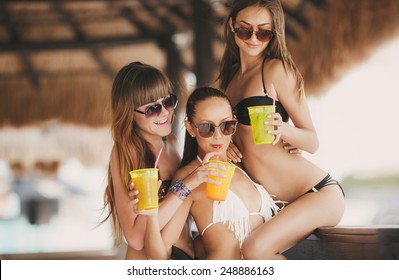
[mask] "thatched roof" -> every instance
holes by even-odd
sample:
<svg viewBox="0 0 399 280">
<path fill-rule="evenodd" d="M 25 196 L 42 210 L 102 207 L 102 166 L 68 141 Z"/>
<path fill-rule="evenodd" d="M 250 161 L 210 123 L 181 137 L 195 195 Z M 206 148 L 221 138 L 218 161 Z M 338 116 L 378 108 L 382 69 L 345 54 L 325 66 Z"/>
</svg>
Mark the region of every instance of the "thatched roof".
<svg viewBox="0 0 399 280">
<path fill-rule="evenodd" d="M 195 27 L 193 5 L 190 1 L 177 0 L 127 1 L 123 0 L 107 1 L 56 1 L 52 0 L 14 1 L 3 0 L 0 5 L 0 99 L 0 125 L 21 125 L 53 119 L 86 125 L 97 126 L 107 124 L 106 111 L 113 76 L 120 67 L 133 60 L 141 60 L 166 70 L 168 63 L 165 44 L 170 40 L 186 39 L 178 48 L 181 64 L 180 70 L 197 72 L 193 47 L 192 31 Z M 348 68 L 363 59 L 380 44 L 398 33 L 399 21 L 399 2 L 395 0 L 354 0 L 350 1 L 324 0 L 282 0 L 286 12 L 288 43 L 293 56 L 304 76 L 309 95 L 322 93 L 324 88 L 343 75 Z M 227 12 L 228 1 L 204 1 L 206 16 L 212 23 L 217 35 L 221 35 L 221 24 Z M 215 36 L 213 46 L 214 57 L 213 72 L 216 73 L 223 46 L 220 36 Z"/>
<path fill-rule="evenodd" d="M 309 28 L 303 28 L 295 29 L 301 39 L 296 41 L 289 38 L 289 47 L 304 77 L 308 95 L 323 94 L 326 88 L 342 77 L 352 67 L 366 59 L 378 48 L 399 35 L 399 1 L 392 0 L 353 0 L 349 1 L 341 0 L 329 0 L 325 11 L 310 7 L 305 13 L 305 17 L 309 24 Z"/>
<path fill-rule="evenodd" d="M 0 127 L 9 132 L 12 127 L 39 124 L 39 130 L 48 125 L 44 122 L 52 120 L 59 124 L 90 126 L 101 129 L 108 126 L 109 122 L 107 114 L 112 80 L 117 70 L 128 62 L 139 60 L 163 69 L 169 75 L 182 75 L 186 72 L 195 72 L 199 81 L 209 81 L 215 78 L 223 49 L 222 24 L 228 10 L 229 0 L 96 0 L 88 1 L 66 0 L 62 1 L 50 0 L 1 0 L 0 5 Z M 399 34 L 399 0 L 282 0 L 286 14 L 287 42 L 293 56 L 305 79 L 307 95 L 322 94 L 328 86 L 344 75 L 346 71 L 364 59 L 379 46 Z M 0 157 L 4 157 L 6 146 L 3 138 Z"/>
</svg>

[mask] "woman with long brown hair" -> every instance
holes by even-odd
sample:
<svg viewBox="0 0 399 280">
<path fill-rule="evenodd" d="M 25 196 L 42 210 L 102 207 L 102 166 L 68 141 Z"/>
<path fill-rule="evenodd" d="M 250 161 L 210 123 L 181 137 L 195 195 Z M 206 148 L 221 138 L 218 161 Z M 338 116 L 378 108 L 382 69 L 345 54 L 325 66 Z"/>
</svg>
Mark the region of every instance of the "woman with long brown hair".
<svg viewBox="0 0 399 280">
<path fill-rule="evenodd" d="M 294 62 L 286 46 L 284 13 L 279 0 L 234 0 L 225 25 L 226 48 L 221 63 L 219 80 L 221 88 L 230 99 L 234 107 L 234 112 L 239 123 L 228 153 L 231 160 L 241 162 L 252 179 L 265 187 L 270 194 L 275 195 L 276 199 L 287 202 L 286 207 L 269 221 L 256 229 L 243 243 L 243 257 L 249 259 L 284 259 L 283 253 L 310 234 L 315 229 L 322 226 L 334 226 L 338 224 L 344 212 L 344 195 L 339 183 L 326 172 L 303 157 L 301 153 L 287 152 L 285 143 L 288 143 L 288 150 L 293 152 L 292 147 L 311 153 L 318 149 L 318 138 L 310 114 L 306 100 L 303 79 Z M 275 97 L 276 113 L 268 116 L 267 124 L 276 128 L 267 132 L 275 136 L 273 144 L 255 144 L 252 135 L 248 107 L 260 105 L 272 105 Z"/>
<path fill-rule="evenodd" d="M 173 94 L 171 83 L 164 73 L 149 65 L 138 62 L 133 62 L 123 67 L 115 77 L 112 88 L 112 133 L 114 144 L 111 154 L 108 175 L 108 184 L 104 195 L 105 203 L 109 210 L 109 214 L 103 221 L 111 217 L 117 246 L 123 241 L 127 241 L 126 259 L 193 259 L 194 255 L 190 225 L 187 218 L 191 200 L 186 199 L 194 188 L 204 182 L 216 182 L 206 175 L 220 176 L 219 172 L 211 171 L 204 167 L 221 168 L 218 164 L 209 164 L 186 177 L 171 184 L 171 180 L 180 165 L 181 160 L 178 150 L 178 143 L 176 135 L 172 133 L 172 124 L 177 103 L 177 96 Z M 159 171 L 160 184 L 159 191 L 159 207 L 153 210 L 139 211 L 135 209 L 138 202 L 137 193 L 129 175 L 130 171 L 154 166 L 156 158 L 162 148 L 162 153 L 157 164 Z"/>
<path fill-rule="evenodd" d="M 177 137 L 172 133 L 173 114 L 177 104 L 177 98 L 174 94 L 169 79 L 159 70 L 149 65 L 138 62 L 133 62 L 123 67 L 115 77 L 112 88 L 112 135 L 114 142 L 111 154 L 108 172 L 108 183 L 105 193 L 105 206 L 108 206 L 109 213 L 105 220 L 111 217 L 117 246 L 125 239 L 127 243 L 126 259 L 144 259 L 155 258 L 151 253 L 151 245 L 163 246 L 163 240 L 160 233 L 174 216 L 176 212 L 183 204 L 184 197 L 179 197 L 172 192 L 168 192 L 171 180 L 180 164 L 181 159 L 179 154 Z M 133 208 L 137 204 L 136 193 L 128 172 L 138 169 L 153 167 L 156 156 L 162 148 L 162 154 L 158 163 L 159 177 L 162 182 L 159 193 L 160 205 L 157 211 L 137 213 Z M 180 237 L 173 248 L 181 253 L 180 257 L 193 258 L 190 232 L 184 223 L 180 223 Z M 173 258 L 171 246 L 164 256 L 157 255 L 156 258 Z M 186 217 L 179 219 L 184 221 Z"/>
</svg>

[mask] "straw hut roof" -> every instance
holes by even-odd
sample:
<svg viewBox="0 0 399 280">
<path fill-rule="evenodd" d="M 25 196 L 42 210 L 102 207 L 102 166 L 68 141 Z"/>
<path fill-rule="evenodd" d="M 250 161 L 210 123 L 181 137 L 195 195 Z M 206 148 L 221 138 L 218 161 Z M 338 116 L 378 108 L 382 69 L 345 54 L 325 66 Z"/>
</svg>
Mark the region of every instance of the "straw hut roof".
<svg viewBox="0 0 399 280">
<path fill-rule="evenodd" d="M 147 1 L 131 0 L 64 1 L 46 0 L 3 0 L 0 5 L 0 125 L 21 125 L 53 119 L 97 127 L 108 123 L 105 113 L 113 76 L 120 67 L 133 60 L 141 60 L 165 70 L 171 61 L 167 58 L 168 44 L 175 44 L 180 69 L 196 73 L 202 71 L 212 72 L 214 78 L 222 52 L 221 27 L 230 1 L 153 0 Z M 343 75 L 348 68 L 363 59 L 381 43 L 398 33 L 399 19 L 399 2 L 394 0 L 354 0 L 350 1 L 322 0 L 282 0 L 286 12 L 288 44 L 294 58 L 304 76 L 308 94 L 321 94 L 324 88 Z M 195 24 L 205 24 L 203 19 L 210 20 L 216 35 L 207 37 L 213 41 L 212 66 L 213 71 L 197 69 L 193 39 Z M 202 2 L 202 20 L 193 21 L 200 7 L 196 2 Z"/>
<path fill-rule="evenodd" d="M 29 125 L 38 125 L 43 132 L 57 131 L 57 124 L 83 127 L 100 128 L 109 126 L 108 109 L 112 80 L 119 68 L 132 61 L 139 60 L 153 65 L 165 71 L 176 84 L 184 73 L 194 73 L 199 84 L 211 82 L 216 76 L 223 49 L 222 26 L 231 0 L 96 0 L 87 1 L 67 0 L 1 0 L 0 5 L 0 134 L 6 130 Z M 397 35 L 399 31 L 399 1 L 395 0 L 282 0 L 286 15 L 287 44 L 304 77 L 308 96 L 322 94 L 327 87 L 344 75 L 347 70 L 364 59 L 381 44 Z M 5 134 L 0 142 L 0 159 L 8 151 Z"/>
</svg>

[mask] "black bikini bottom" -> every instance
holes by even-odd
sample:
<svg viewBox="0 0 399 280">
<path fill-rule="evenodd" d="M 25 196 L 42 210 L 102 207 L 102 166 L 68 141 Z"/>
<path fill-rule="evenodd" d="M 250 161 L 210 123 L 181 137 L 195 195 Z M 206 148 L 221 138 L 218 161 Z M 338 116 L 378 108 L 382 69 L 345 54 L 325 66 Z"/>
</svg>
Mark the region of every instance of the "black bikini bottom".
<svg viewBox="0 0 399 280">
<path fill-rule="evenodd" d="M 181 249 L 175 246 L 172 246 L 172 248 L 171 259 L 176 260 L 193 260 L 193 258 L 188 254 Z"/>
<path fill-rule="evenodd" d="M 306 194 L 309 193 L 316 192 L 325 187 L 331 185 L 338 185 L 340 188 L 345 198 L 345 194 L 342 187 L 341 186 L 336 180 L 332 178 L 330 174 L 327 174 L 325 178 L 323 179 L 315 186 L 308 191 L 307 190 Z"/>
</svg>

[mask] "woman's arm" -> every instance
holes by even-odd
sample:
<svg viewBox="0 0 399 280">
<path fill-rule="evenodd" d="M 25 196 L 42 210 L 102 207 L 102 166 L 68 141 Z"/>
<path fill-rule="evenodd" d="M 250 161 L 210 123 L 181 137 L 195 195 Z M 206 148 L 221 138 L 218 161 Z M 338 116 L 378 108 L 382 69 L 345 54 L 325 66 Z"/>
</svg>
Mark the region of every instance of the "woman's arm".
<svg viewBox="0 0 399 280">
<path fill-rule="evenodd" d="M 147 216 L 147 228 L 145 236 L 145 250 L 148 257 L 152 259 L 169 259 L 171 256 L 172 247 L 179 239 L 187 219 L 191 205 L 191 197 L 187 191 L 187 196 L 177 194 L 169 191 L 166 197 L 173 197 L 179 199 L 182 203 L 178 209 L 173 214 L 173 216 L 167 224 L 160 231 L 159 222 L 156 216 Z M 175 178 L 180 178 L 180 176 L 185 177 L 187 169 L 184 168 L 176 172 Z"/>
<path fill-rule="evenodd" d="M 223 165 L 206 162 L 215 155 L 220 154 L 219 152 L 210 152 L 204 158 L 204 164 L 198 167 L 190 166 L 186 166 L 178 170 L 173 178 L 172 182 L 176 183 L 178 179 L 181 181 L 180 186 L 186 189 L 186 193 L 193 190 L 203 183 L 208 181 L 217 184 L 218 182 L 207 177 L 209 175 L 226 177 L 223 173 L 219 173 L 213 170 L 209 170 L 208 167 L 219 168 L 223 168 Z M 182 196 L 178 193 L 175 193 L 170 190 L 167 196 L 173 196 L 178 199 L 182 200 L 182 204 L 174 214 L 173 217 L 161 231 L 163 241 L 168 251 L 170 251 L 172 246 L 178 241 L 186 222 L 192 203 L 192 195 Z"/>
<path fill-rule="evenodd" d="M 158 216 L 158 208 L 150 210 L 137 211 L 137 204 L 139 200 L 137 197 L 138 191 L 134 187 L 134 183 L 131 183 L 130 188 L 129 196 L 132 200 L 131 199 L 131 204 L 134 208 L 136 213 L 146 216 L 146 227 L 144 239 L 144 245 L 145 255 L 150 259 L 159 259 L 161 260 L 168 259 L 168 251 L 167 251 L 160 232 Z M 162 181 L 159 181 L 159 186 L 161 185 Z"/>
<path fill-rule="evenodd" d="M 172 218 L 165 226 L 162 231 L 162 236 L 159 224 L 158 209 L 155 209 L 147 211 L 134 211 L 139 214 L 136 219 L 138 219 L 141 215 L 146 217 L 146 227 L 144 237 L 144 248 L 146 256 L 151 259 L 169 259 L 170 257 L 172 245 L 177 242 L 182 231 L 188 214 L 191 203 L 189 198 L 180 198 L 180 200 L 184 200 L 183 203 L 174 214 Z M 136 206 L 138 202 L 137 194 L 139 192 L 133 188 L 135 184 L 131 183 L 129 195 L 131 199 L 131 205 Z M 160 185 L 161 181 L 159 181 Z"/>
<path fill-rule="evenodd" d="M 191 205 L 192 201 L 190 196 L 184 199 L 183 203 L 168 224 L 162 229 L 161 233 L 163 242 L 166 249 L 170 256 L 172 245 L 176 244 L 180 237 L 186 223 Z"/>
<path fill-rule="evenodd" d="M 129 195 L 125 185 L 123 182 L 120 171 L 120 166 L 117 152 L 114 147 L 111 154 L 111 171 L 114 188 L 115 201 L 118 217 L 124 236 L 130 247 L 136 250 L 142 250 L 144 246 L 144 239 L 146 231 L 147 221 L 147 217 L 144 215 L 138 215 L 134 210 L 132 204 L 132 199 Z M 167 195 L 159 206 L 158 213 L 159 226 L 161 230 L 169 221 L 182 203 L 182 201 L 177 197 L 173 195 Z"/>
<path fill-rule="evenodd" d="M 112 149 L 111 156 L 110 165 L 111 169 L 112 181 L 113 182 L 116 211 L 118 216 L 118 220 L 122 229 L 125 238 L 129 246 L 136 250 L 142 250 L 144 246 L 144 237 L 145 231 L 146 217 L 137 214 L 134 210 L 134 198 L 129 197 L 128 191 L 121 177 L 119 160 L 117 152 L 115 148 Z"/>
<path fill-rule="evenodd" d="M 181 196 L 179 197 L 178 193 L 174 193 L 173 191 L 169 191 L 167 196 L 171 196 L 180 200 L 183 203 L 175 213 L 173 217 L 162 230 L 162 237 L 164 241 L 166 248 L 169 249 L 174 244 L 178 241 L 187 219 L 192 202 L 192 197 L 190 193 L 187 197 Z M 181 186 L 185 186 L 190 192 L 203 182 L 203 179 L 199 178 L 195 175 L 199 173 L 199 169 L 194 169 L 190 166 L 186 166 L 179 169 L 176 173 L 172 181 L 174 185 L 178 181 L 176 180 L 181 180 Z"/>
<path fill-rule="evenodd" d="M 152 215 L 147 216 L 147 221 L 145 239 L 145 247 L 144 245 L 146 255 L 148 258 L 153 259 L 164 260 L 169 259 L 167 250 L 164 242 L 160 232 L 158 217 L 157 212 Z"/>
<path fill-rule="evenodd" d="M 280 101 L 290 117 L 294 126 L 293 126 L 288 123 L 282 123 L 281 130 L 281 139 L 288 143 L 292 146 L 310 153 L 314 153 L 317 151 L 319 144 L 317 134 L 315 130 L 307 103 L 305 94 L 301 95 L 299 94 L 294 75 L 291 71 L 286 72 L 281 61 L 276 59 L 276 60 L 271 61 L 270 69 L 268 69 L 269 76 L 266 80 L 274 85 L 277 95 L 277 99 Z M 270 83 L 268 86 L 268 92 L 272 92 L 272 87 Z"/>
</svg>

